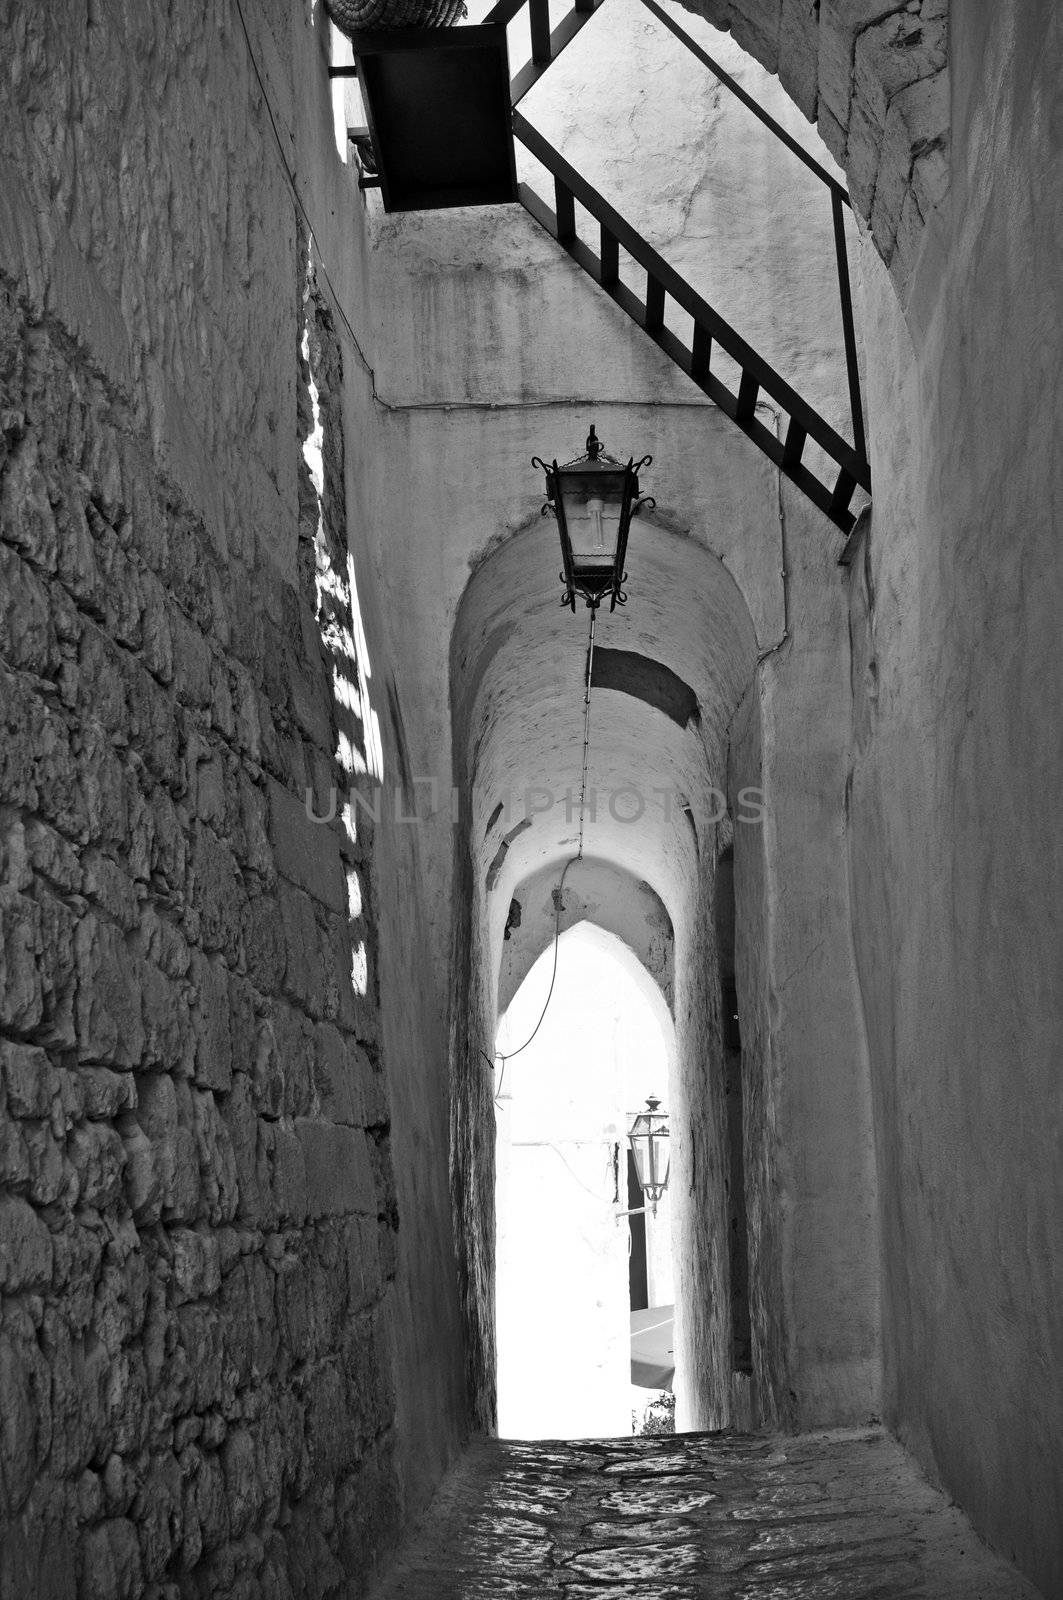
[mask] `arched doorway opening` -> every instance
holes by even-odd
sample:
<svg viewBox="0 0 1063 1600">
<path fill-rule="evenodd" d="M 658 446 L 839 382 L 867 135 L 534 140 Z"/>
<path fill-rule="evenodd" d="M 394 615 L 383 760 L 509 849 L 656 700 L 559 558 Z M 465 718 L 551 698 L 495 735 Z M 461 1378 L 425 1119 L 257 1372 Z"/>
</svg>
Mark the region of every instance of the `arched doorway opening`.
<svg viewBox="0 0 1063 1600">
<path fill-rule="evenodd" d="M 496 1320 L 499 1433 L 508 1437 L 590 1437 L 630 1433 L 633 1406 L 630 1326 L 633 1307 L 631 1259 L 639 1269 L 635 1280 L 656 1306 L 673 1301 L 671 1207 L 667 1191 L 654 1214 L 630 1216 L 626 1130 L 634 1111 L 652 1094 L 667 1104 L 675 1051 L 674 1023 L 661 991 L 632 950 L 614 934 L 582 920 L 557 938 L 538 956 L 500 1020 L 497 1041 L 501 1056 L 496 1103 Z"/>
</svg>

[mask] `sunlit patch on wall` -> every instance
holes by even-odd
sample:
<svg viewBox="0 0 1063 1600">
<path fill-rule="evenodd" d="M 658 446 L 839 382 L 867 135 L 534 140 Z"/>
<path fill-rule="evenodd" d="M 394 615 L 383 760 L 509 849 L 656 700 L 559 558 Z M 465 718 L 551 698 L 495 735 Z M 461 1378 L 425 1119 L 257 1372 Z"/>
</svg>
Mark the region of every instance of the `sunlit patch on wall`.
<svg viewBox="0 0 1063 1600">
<path fill-rule="evenodd" d="M 349 158 L 348 126 L 364 125 L 366 119 L 356 78 L 337 78 L 332 80 L 331 91 L 335 142 L 340 159 L 346 164 Z M 335 24 L 329 22 L 330 57 L 332 66 L 349 66 L 355 64 L 352 44 Z"/>
<path fill-rule="evenodd" d="M 352 920 L 360 916 L 363 908 L 363 899 L 361 883 L 359 873 L 353 866 L 348 866 L 347 873 L 348 913 Z"/>
<path fill-rule="evenodd" d="M 363 997 L 367 994 L 368 986 L 368 966 L 366 946 L 364 940 L 353 947 L 351 961 L 351 977 L 352 987 L 356 995 Z"/>
<path fill-rule="evenodd" d="M 303 444 L 303 453 L 318 505 L 314 532 L 316 601 L 320 634 L 331 659 L 337 724 L 336 759 L 345 778 L 367 778 L 379 784 L 384 776 L 383 750 L 379 719 L 371 701 L 371 666 L 353 559 L 348 551 L 345 562 L 338 560 L 325 530 L 324 509 L 326 482 L 325 430 L 320 389 L 314 374 L 310 321 L 312 300 L 312 264 L 308 272 L 307 308 L 301 350 L 306 364 L 312 426 Z M 356 808 L 349 803 L 343 807 L 343 822 L 350 838 L 356 838 Z"/>
</svg>

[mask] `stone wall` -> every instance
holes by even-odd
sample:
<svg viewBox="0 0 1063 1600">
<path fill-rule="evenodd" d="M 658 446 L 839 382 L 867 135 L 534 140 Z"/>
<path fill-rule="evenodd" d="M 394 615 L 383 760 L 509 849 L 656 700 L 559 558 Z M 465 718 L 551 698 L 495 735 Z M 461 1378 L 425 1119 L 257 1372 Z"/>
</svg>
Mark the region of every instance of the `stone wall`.
<svg viewBox="0 0 1063 1600">
<path fill-rule="evenodd" d="M 300 90 L 327 105 L 319 32 L 281 3 L 249 10 L 250 42 L 234 9 L 186 4 L 166 15 L 105 4 L 71 17 L 67 8 L 0 8 L 5 45 L 0 186 L 0 1016 L 1 1593 L 6 1597 L 356 1594 L 397 1529 L 408 1480 L 394 1424 L 410 1360 L 392 1325 L 400 1246 L 384 1064 L 396 1006 L 379 992 L 379 936 L 391 913 L 392 857 L 369 828 L 309 820 L 371 755 L 365 707 L 349 689 L 368 665 L 346 573 L 346 479 L 339 429 L 350 386 L 331 320 L 307 279 L 307 254 L 248 48 L 251 42 L 284 129 Z M 458 1429 L 462 1403 L 441 1375 L 440 1456 Z M 304 159 L 342 172 L 327 123 Z M 394 749 L 395 717 L 383 706 L 383 740 Z M 304 457 L 317 433 L 319 483 Z"/>
<path fill-rule="evenodd" d="M 351 925 L 338 830 L 309 831 L 300 794 L 310 765 L 329 775 L 335 738 L 329 676 L 310 600 L 259 567 L 218 563 L 199 517 L 158 470 L 120 400 L 86 368 L 59 327 L 20 314 L 10 285 L 4 286 L 4 454 L 0 484 L 2 587 L 3 828 L 4 1294 L 4 1593 L 119 1595 L 179 1574 L 200 1593 L 260 1593 L 286 1573 L 297 1592 L 325 1593 L 358 1557 L 368 1521 L 389 1524 L 391 1377 L 379 1316 L 395 1252 L 385 1094 L 373 1057 L 374 1003 L 351 986 Z"/>
</svg>

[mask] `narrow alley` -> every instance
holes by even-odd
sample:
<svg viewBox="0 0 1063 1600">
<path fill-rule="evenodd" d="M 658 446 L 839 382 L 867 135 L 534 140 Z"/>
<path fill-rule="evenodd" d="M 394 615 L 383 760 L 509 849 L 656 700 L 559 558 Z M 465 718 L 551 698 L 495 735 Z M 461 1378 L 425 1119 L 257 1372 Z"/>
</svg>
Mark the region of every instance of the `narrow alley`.
<svg viewBox="0 0 1063 1600">
<path fill-rule="evenodd" d="M 1063 1600 L 1063 0 L 0 0 L 0 1600 Z M 675 1433 L 639 1434 L 639 1416 L 672 1409 Z"/>
</svg>

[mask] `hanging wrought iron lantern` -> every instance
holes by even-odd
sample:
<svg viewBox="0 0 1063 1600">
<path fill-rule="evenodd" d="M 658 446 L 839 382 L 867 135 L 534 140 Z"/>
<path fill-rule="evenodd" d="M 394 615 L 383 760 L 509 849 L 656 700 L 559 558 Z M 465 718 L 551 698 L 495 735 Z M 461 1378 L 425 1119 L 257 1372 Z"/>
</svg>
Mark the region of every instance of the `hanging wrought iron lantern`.
<svg viewBox="0 0 1063 1600">
<path fill-rule="evenodd" d="M 582 595 L 590 609 L 596 609 L 608 595 L 611 609 L 626 602 L 624 563 L 631 517 L 642 508 L 655 505 L 651 497 L 640 497 L 638 473 L 653 461 L 649 454 L 636 463 L 632 457 L 626 465 L 606 454 L 591 424 L 584 455 L 560 466 L 556 461 L 549 465 L 536 456 L 532 463 L 545 472 L 547 501 L 542 514 L 553 512 L 558 521 L 564 566 L 560 577 L 565 586 L 561 602 L 575 610 L 576 594 Z"/>
<path fill-rule="evenodd" d="M 644 1197 L 656 1215 L 657 1204 L 667 1187 L 670 1159 L 667 1114 L 658 1110 L 660 1101 L 652 1096 L 647 1099 L 647 1109 L 635 1116 L 628 1135 L 638 1178 Z"/>
</svg>

